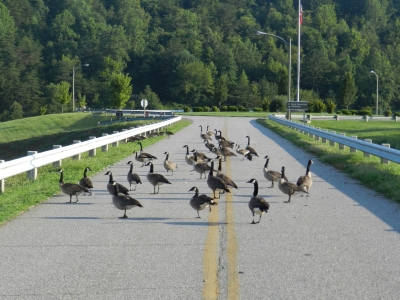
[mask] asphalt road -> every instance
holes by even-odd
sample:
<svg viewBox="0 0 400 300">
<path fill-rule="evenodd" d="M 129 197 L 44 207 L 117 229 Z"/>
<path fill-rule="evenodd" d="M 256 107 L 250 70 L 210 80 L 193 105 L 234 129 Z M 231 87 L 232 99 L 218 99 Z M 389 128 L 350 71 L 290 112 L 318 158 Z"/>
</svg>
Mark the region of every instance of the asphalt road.
<svg viewBox="0 0 400 300">
<path fill-rule="evenodd" d="M 128 160 L 134 160 L 134 171 L 141 176 L 143 184 L 132 194 L 145 207 L 128 210 L 128 219 L 120 219 L 124 212 L 115 208 L 106 189 L 108 177 L 101 172 L 92 177 L 95 186 L 93 196 L 81 196 L 79 202 L 70 204 L 68 195 L 60 194 L 0 227 L 0 299 L 399 299 L 400 263 L 400 207 L 381 197 L 287 142 L 249 118 L 224 118 L 190 117 L 194 123 L 180 132 L 143 150 L 159 157 L 154 163 L 155 172 L 167 175 L 162 165 L 165 151 L 170 153 L 170 158 L 180 166 L 169 179 L 173 184 L 160 186 L 160 194 L 152 195 L 153 189 L 145 177 L 150 167 L 143 167 L 130 156 L 110 167 L 115 180 L 127 186 Z M 205 181 L 185 162 L 183 145 L 208 153 L 200 138 L 200 126 L 221 129 L 223 136 L 245 147 L 247 143 L 246 135 L 251 136 L 251 144 L 260 155 L 252 161 L 243 160 L 239 157 L 233 157 L 223 164 L 223 169 L 238 185 L 239 189 L 221 197 L 211 213 L 206 210 L 200 212 L 201 218 L 196 218 L 197 214 L 188 203 L 193 194 L 187 190 L 196 185 L 201 193 L 212 194 Z M 265 154 L 270 156 L 269 169 L 278 170 L 285 165 L 287 178 L 294 183 L 305 171 L 308 158 L 314 160 L 311 170 L 314 182 L 309 197 L 294 196 L 290 203 L 284 203 L 288 197 L 280 192 L 277 186 L 270 188 L 262 173 Z M 255 177 L 260 183 L 259 195 L 264 197 L 270 204 L 270 211 L 254 226 L 248 204 L 253 191 L 253 185 L 245 182 Z M 59 184 L 56 177 L 53 184 Z"/>
</svg>

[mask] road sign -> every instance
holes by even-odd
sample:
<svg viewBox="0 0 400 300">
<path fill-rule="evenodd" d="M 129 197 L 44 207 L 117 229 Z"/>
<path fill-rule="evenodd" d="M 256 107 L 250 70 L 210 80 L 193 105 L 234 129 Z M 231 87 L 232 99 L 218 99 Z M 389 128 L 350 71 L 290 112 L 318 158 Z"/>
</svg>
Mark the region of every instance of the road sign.
<svg viewBox="0 0 400 300">
<path fill-rule="evenodd" d="M 287 109 L 290 110 L 308 110 L 308 102 L 306 101 L 288 101 L 287 104 Z"/>
<path fill-rule="evenodd" d="M 146 99 L 142 99 L 141 102 L 141 106 L 145 108 L 145 106 L 146 108 L 148 104 L 148 100 Z"/>
</svg>

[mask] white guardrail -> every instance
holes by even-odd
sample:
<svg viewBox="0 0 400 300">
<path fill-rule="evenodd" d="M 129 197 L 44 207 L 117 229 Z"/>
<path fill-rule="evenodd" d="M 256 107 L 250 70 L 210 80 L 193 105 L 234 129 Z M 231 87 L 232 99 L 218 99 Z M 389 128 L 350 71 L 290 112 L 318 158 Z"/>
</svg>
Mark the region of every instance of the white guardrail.
<svg viewBox="0 0 400 300">
<path fill-rule="evenodd" d="M 310 126 L 311 125 L 302 124 L 285 119 L 270 115 L 268 118 L 271 120 L 281 124 L 307 133 L 339 144 L 347 146 L 351 148 L 359 150 L 367 154 L 370 154 L 379 157 L 384 160 L 391 161 L 396 163 L 400 163 L 400 151 L 398 150 L 389 148 L 385 146 L 374 144 L 373 143 L 346 136 L 343 134 L 338 134 Z"/>
<path fill-rule="evenodd" d="M 138 135 L 165 127 L 181 120 L 181 115 L 167 120 L 152 124 L 130 129 L 104 136 L 92 139 L 82 142 L 55 149 L 42 152 L 5 162 L 0 164 L 0 180 L 3 180 L 21 173 L 34 170 L 38 168 L 58 161 L 64 159 L 104 146 L 121 141 L 133 136 Z"/>
</svg>

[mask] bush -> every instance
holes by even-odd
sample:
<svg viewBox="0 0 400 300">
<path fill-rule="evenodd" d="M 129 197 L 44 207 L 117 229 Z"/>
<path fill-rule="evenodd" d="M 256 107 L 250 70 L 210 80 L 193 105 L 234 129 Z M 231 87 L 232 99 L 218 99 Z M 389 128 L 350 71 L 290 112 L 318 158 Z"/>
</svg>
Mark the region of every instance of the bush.
<svg viewBox="0 0 400 300">
<path fill-rule="evenodd" d="M 272 112 L 286 112 L 286 100 L 285 96 L 281 97 L 282 96 L 276 96 L 274 100 L 272 100 L 269 107 L 269 111 Z"/>
<path fill-rule="evenodd" d="M 324 102 L 323 101 L 319 99 L 320 100 L 315 101 L 313 107 L 314 112 L 319 113 L 321 113 L 325 111 L 326 110 L 326 106 Z"/>
<path fill-rule="evenodd" d="M 184 112 L 190 112 L 190 107 L 186 106 L 183 107 Z"/>
<path fill-rule="evenodd" d="M 357 115 L 358 113 L 358 111 L 356 110 L 350 110 L 351 115 Z"/>
<path fill-rule="evenodd" d="M 233 112 L 231 111 L 236 111 L 237 113 L 238 109 L 237 106 L 228 106 L 227 110 Z"/>
<path fill-rule="evenodd" d="M 193 107 L 193 112 L 204 112 L 204 108 L 202 107 Z"/>
<path fill-rule="evenodd" d="M 239 108 L 239 111 L 243 112 L 250 111 L 248 109 L 243 106 L 239 106 L 238 110 Z"/>
<path fill-rule="evenodd" d="M 336 104 L 334 100 L 330 98 L 326 99 L 326 109 L 328 113 L 334 113 L 334 112 L 336 108 Z"/>
<path fill-rule="evenodd" d="M 398 117 L 400 117 L 400 112 L 395 112 L 393 115 L 393 116 Z"/>
<path fill-rule="evenodd" d="M 366 116 L 364 115 L 372 116 L 372 111 L 366 110 L 362 110 L 364 109 L 358 111 L 358 115 L 359 115 Z"/>
<path fill-rule="evenodd" d="M 219 108 L 216 106 L 212 106 L 212 111 L 215 112 L 219 112 Z"/>
<path fill-rule="evenodd" d="M 261 108 L 254 108 L 253 111 L 256 112 L 263 112 L 263 109 Z"/>
<path fill-rule="evenodd" d="M 345 109 L 341 109 L 341 111 L 343 114 L 344 115 L 351 115 L 351 112 L 349 110 Z"/>
<path fill-rule="evenodd" d="M 392 112 L 390 108 L 388 110 L 387 108 L 384 112 L 384 116 L 388 117 L 392 116 Z"/>
<path fill-rule="evenodd" d="M 206 106 L 204 106 L 204 112 L 209 112 L 210 111 L 210 107 Z"/>
<path fill-rule="evenodd" d="M 225 113 L 228 109 L 229 108 L 225 105 L 221 107 L 221 111 L 225 111 Z"/>
<path fill-rule="evenodd" d="M 343 114 L 342 113 L 341 109 L 340 111 L 339 109 L 336 113 L 339 115 Z"/>
</svg>

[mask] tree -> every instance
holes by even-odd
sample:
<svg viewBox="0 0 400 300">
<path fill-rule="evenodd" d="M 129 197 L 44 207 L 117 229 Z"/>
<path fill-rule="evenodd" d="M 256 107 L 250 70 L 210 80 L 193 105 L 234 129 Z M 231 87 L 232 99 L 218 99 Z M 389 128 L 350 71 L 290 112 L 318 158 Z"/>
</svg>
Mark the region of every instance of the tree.
<svg viewBox="0 0 400 300">
<path fill-rule="evenodd" d="M 64 110 L 64 105 L 68 104 L 72 98 L 72 94 L 70 92 L 69 94 L 70 87 L 70 83 L 63 81 L 55 85 L 52 83 L 48 85 L 49 90 L 51 97 L 53 97 L 57 102 L 61 104 L 62 108 L 62 114 Z"/>
<path fill-rule="evenodd" d="M 14 101 L 10 108 L 10 116 L 12 120 L 21 119 L 23 118 L 23 107 L 18 102 Z"/>
<path fill-rule="evenodd" d="M 109 75 L 107 84 L 108 90 L 108 94 L 110 101 L 111 106 L 119 109 L 124 107 L 130 98 L 132 93 L 131 78 L 128 73 L 125 75 L 119 72 L 114 71 Z"/>
<path fill-rule="evenodd" d="M 153 109 L 158 110 L 163 109 L 163 106 L 160 100 L 160 99 L 156 93 L 152 91 L 149 85 L 146 85 L 146 86 L 143 92 L 140 93 L 139 98 L 140 99 L 144 99 L 148 100 L 148 104 L 147 108 L 149 109 Z"/>
<path fill-rule="evenodd" d="M 348 111 L 350 105 L 351 105 L 355 102 L 357 98 L 356 96 L 357 90 L 352 73 L 350 72 L 346 72 L 343 79 L 341 88 L 339 94 L 339 103 L 344 106 L 345 106 Z"/>
<path fill-rule="evenodd" d="M 228 75 L 226 74 L 222 74 L 217 80 L 216 85 L 215 83 L 214 98 L 215 101 L 217 105 L 224 103 L 228 98 L 228 84 L 227 86 L 228 79 Z"/>
</svg>

